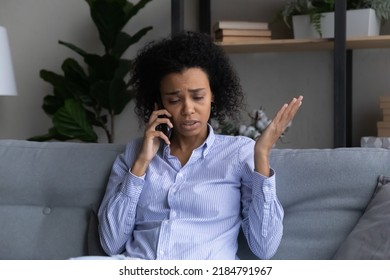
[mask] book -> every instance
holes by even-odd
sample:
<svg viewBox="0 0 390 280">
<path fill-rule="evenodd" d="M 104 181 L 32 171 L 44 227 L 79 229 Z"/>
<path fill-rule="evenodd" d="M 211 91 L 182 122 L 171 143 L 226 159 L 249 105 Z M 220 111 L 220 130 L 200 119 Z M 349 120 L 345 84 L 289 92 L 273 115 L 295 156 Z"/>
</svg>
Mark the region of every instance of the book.
<svg viewBox="0 0 390 280">
<path fill-rule="evenodd" d="M 224 21 L 219 21 L 214 24 L 213 29 L 215 31 L 219 29 L 268 29 L 268 22 L 264 22 L 244 21 L 232 21 L 222 20 Z"/>
<path fill-rule="evenodd" d="M 378 137 L 390 137 L 390 128 L 378 128 Z"/>
<path fill-rule="evenodd" d="M 383 121 L 379 121 L 378 123 L 377 121 L 377 128 L 386 128 L 390 129 L 390 122 Z"/>
<path fill-rule="evenodd" d="M 243 30 L 237 29 L 217 29 L 219 30 L 215 31 L 215 36 L 216 38 L 220 38 L 226 36 L 271 36 L 271 30 L 265 29 L 241 29 Z"/>
<path fill-rule="evenodd" d="M 259 37 L 261 36 L 225 36 L 221 38 L 216 38 L 216 41 L 221 42 L 259 42 L 263 42 L 269 40 L 271 40 L 271 37 L 267 36 Z"/>
<path fill-rule="evenodd" d="M 382 96 L 378 97 L 380 98 L 380 103 L 385 102 L 390 102 L 390 96 Z"/>
<path fill-rule="evenodd" d="M 387 110 L 386 108 L 382 110 L 384 116 L 385 115 L 390 115 L 390 108 L 388 109 Z"/>
<path fill-rule="evenodd" d="M 383 117 L 383 121 L 388 122 L 390 122 L 390 115 L 384 115 Z"/>
<path fill-rule="evenodd" d="M 380 102 L 379 107 L 382 109 L 390 109 L 390 102 Z"/>
</svg>

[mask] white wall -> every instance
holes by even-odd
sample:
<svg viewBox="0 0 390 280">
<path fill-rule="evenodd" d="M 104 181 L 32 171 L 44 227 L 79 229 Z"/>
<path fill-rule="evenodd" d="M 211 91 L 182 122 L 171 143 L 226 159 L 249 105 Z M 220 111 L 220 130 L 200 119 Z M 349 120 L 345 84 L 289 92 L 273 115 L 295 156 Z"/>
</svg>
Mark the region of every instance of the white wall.
<svg viewBox="0 0 390 280">
<path fill-rule="evenodd" d="M 43 97 L 52 92 L 52 86 L 39 77 L 39 71 L 44 68 L 61 74 L 61 64 L 67 57 L 74 57 L 83 65 L 82 59 L 76 53 L 57 43 L 60 40 L 72 43 L 91 53 L 102 53 L 102 48 L 99 40 L 97 31 L 90 17 L 88 4 L 83 0 L 0 0 L 0 24 L 7 29 L 11 49 L 18 92 L 18 97 L 0 97 L 0 139 L 25 139 L 29 137 L 46 133 L 51 124 L 50 119 L 41 109 Z M 123 30 L 131 34 L 143 27 L 150 25 L 154 28 L 138 44 L 131 46 L 125 56 L 132 59 L 139 47 L 148 41 L 168 35 L 171 29 L 171 6 L 170 0 L 155 0 L 146 5 L 130 22 Z M 116 127 L 117 125 L 116 142 L 121 143 L 126 143 L 130 136 L 134 136 L 134 131 L 140 134 L 133 110 L 132 103 L 125 110 L 125 112 L 117 117 Z M 101 143 L 106 141 L 104 133 L 99 133 Z"/>
<path fill-rule="evenodd" d="M 50 126 L 50 121 L 41 108 L 43 97 L 52 91 L 52 87 L 39 77 L 39 70 L 44 69 L 60 72 L 61 62 L 68 57 L 78 58 L 75 53 L 58 44 L 58 39 L 73 43 L 91 52 L 99 52 L 100 45 L 95 28 L 90 18 L 88 4 L 82 0 L 0 0 L 0 25 L 5 26 L 8 32 L 13 58 L 18 90 L 18 97 L 0 97 L 0 138 L 26 139 L 31 136 L 45 133 Z M 331 52 L 298 52 L 292 53 L 235 54 L 231 58 L 239 73 L 244 89 L 247 94 L 248 110 L 262 105 L 271 117 L 282 104 L 297 94 L 303 94 L 305 98 L 303 106 L 285 139 L 285 143 L 278 143 L 279 147 L 322 148 L 333 147 L 333 57 Z M 390 50 L 364 50 L 354 51 L 354 133 L 354 145 L 359 145 L 360 136 L 376 134 L 376 122 L 381 118 L 378 103 L 379 95 L 390 94 Z M 212 23 L 220 19 L 229 19 L 271 21 L 286 0 L 212 0 Z M 147 41 L 168 35 L 170 31 L 170 0 L 153 0 L 124 29 L 129 33 L 150 24 L 155 28 L 136 46 L 132 47 L 126 55 L 132 59 L 136 50 Z M 125 143 L 132 136 L 141 134 L 133 110 L 133 106 L 129 105 L 125 112 L 117 118 L 116 143 Z M 197 29 L 197 9 L 196 0 L 186 0 L 186 17 L 185 28 Z M 291 37 L 293 33 L 280 23 L 271 26 L 275 38 Z M 389 24 L 382 29 L 382 34 L 390 34 Z M 103 133 L 99 142 L 106 142 Z"/>
</svg>

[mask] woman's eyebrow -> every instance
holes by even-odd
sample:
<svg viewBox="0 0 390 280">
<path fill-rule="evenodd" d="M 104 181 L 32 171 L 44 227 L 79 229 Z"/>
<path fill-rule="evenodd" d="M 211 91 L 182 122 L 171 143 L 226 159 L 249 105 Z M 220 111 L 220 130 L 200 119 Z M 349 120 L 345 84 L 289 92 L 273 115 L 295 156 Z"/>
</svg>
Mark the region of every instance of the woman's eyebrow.
<svg viewBox="0 0 390 280">
<path fill-rule="evenodd" d="M 163 94 L 169 96 L 177 95 L 181 92 L 178 90 L 177 91 L 163 92 Z"/>
<path fill-rule="evenodd" d="M 163 92 L 164 95 L 169 96 L 179 95 L 180 94 L 180 90 L 173 90 L 175 91 Z M 189 89 L 187 90 L 191 93 L 197 93 L 202 91 L 206 89 L 204 88 L 196 88 L 192 89 Z"/>
<path fill-rule="evenodd" d="M 205 90 L 205 88 L 197 88 L 193 89 L 189 89 L 190 92 L 193 93 L 197 93 L 201 91 Z"/>
</svg>

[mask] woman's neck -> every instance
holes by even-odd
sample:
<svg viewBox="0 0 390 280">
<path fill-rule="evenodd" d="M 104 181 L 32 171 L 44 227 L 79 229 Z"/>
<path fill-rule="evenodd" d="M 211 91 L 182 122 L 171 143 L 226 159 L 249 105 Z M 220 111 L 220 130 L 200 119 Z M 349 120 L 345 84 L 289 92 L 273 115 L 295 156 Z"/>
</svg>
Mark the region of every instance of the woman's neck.
<svg viewBox="0 0 390 280">
<path fill-rule="evenodd" d="M 179 159 L 182 164 L 182 167 L 188 161 L 193 151 L 194 150 L 204 143 L 208 135 L 208 130 L 201 136 L 199 135 L 198 137 L 194 136 L 184 137 L 186 136 L 180 136 L 174 133 L 173 133 L 171 138 L 170 140 L 171 144 L 170 146 L 171 154 L 175 156 Z"/>
</svg>

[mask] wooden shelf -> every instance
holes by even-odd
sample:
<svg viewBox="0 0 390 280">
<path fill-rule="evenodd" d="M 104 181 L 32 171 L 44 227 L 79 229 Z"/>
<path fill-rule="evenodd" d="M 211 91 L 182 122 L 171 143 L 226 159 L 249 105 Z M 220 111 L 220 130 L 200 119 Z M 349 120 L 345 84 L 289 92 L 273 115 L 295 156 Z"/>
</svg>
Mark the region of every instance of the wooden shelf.
<svg viewBox="0 0 390 280">
<path fill-rule="evenodd" d="M 266 40 L 263 42 L 245 42 L 229 43 L 217 42 L 217 44 L 221 46 L 229 53 L 244 53 L 267 52 L 283 52 L 306 51 L 322 51 L 333 50 L 334 44 L 333 39 L 276 39 L 274 40 Z M 390 48 L 390 35 L 384 35 L 380 36 L 373 36 L 355 37 L 347 39 L 346 43 L 347 49 L 359 49 L 382 48 Z"/>
</svg>

